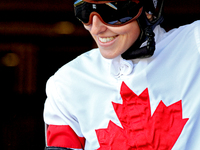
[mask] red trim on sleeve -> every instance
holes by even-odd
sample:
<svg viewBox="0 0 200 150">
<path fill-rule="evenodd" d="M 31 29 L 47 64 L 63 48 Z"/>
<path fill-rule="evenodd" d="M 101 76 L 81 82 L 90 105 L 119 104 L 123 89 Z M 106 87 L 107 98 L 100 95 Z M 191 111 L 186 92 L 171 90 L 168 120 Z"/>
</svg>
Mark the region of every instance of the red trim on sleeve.
<svg viewBox="0 0 200 150">
<path fill-rule="evenodd" d="M 85 143 L 85 139 L 86 138 L 77 136 L 77 135 L 69 125 L 49 125 L 47 131 L 47 145 L 51 147 L 53 146 L 56 147 L 73 148 L 80 149 L 84 149 Z"/>
</svg>

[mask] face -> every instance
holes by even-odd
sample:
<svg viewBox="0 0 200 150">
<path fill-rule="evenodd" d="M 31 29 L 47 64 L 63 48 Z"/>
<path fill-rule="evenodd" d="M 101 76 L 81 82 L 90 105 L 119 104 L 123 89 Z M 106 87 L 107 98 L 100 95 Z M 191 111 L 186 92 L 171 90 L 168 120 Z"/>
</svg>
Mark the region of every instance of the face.
<svg viewBox="0 0 200 150">
<path fill-rule="evenodd" d="M 105 25 L 98 17 L 99 16 L 94 15 L 92 20 L 92 24 L 87 26 L 85 25 L 84 24 L 85 29 L 89 31 L 92 36 L 97 44 L 100 50 L 102 56 L 108 59 L 111 59 L 116 57 L 122 54 L 123 53 L 136 41 L 140 34 L 140 29 L 138 24 L 136 20 L 133 21 L 123 26 L 115 27 Z"/>
</svg>

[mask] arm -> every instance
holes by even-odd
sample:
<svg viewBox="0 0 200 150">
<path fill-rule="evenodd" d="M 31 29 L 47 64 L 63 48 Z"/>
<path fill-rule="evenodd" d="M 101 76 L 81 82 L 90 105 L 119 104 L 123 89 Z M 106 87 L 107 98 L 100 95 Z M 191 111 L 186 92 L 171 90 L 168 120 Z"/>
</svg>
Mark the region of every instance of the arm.
<svg viewBox="0 0 200 150">
<path fill-rule="evenodd" d="M 79 125 L 78 121 L 74 115 L 73 114 L 72 110 L 74 110 L 74 108 L 69 104 L 71 103 L 67 101 L 65 96 L 62 96 L 61 88 L 59 88 L 59 81 L 53 77 L 47 82 L 47 98 L 45 103 L 44 112 L 44 119 L 46 126 L 45 132 L 46 140 L 46 150 L 78 150 L 83 150 L 84 148 L 85 143 L 85 139 L 82 135 Z"/>
</svg>

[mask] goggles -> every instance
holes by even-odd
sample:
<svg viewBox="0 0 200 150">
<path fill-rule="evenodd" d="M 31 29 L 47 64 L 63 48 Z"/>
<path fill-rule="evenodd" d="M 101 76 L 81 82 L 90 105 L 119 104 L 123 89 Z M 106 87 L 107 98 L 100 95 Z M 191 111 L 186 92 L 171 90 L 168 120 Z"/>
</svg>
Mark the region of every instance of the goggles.
<svg viewBox="0 0 200 150">
<path fill-rule="evenodd" d="M 143 8 L 141 3 L 137 3 L 130 1 L 121 1 L 105 3 L 92 3 L 86 2 L 82 0 L 76 0 L 74 3 L 75 16 L 84 24 L 86 25 L 90 25 L 92 23 L 92 19 L 93 15 L 97 15 L 104 24 L 112 26 L 117 26 L 124 25 L 138 18 L 142 12 L 142 10 Z"/>
</svg>

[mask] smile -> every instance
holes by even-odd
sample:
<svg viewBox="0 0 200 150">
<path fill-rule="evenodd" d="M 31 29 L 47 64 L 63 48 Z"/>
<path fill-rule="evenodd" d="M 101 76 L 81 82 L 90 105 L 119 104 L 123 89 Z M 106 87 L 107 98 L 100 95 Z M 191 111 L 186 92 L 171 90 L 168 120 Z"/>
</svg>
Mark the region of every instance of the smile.
<svg viewBox="0 0 200 150">
<path fill-rule="evenodd" d="M 109 37 L 103 38 L 99 37 L 100 42 L 105 43 L 109 42 L 115 39 L 117 36 L 112 36 L 114 37 Z"/>
</svg>

